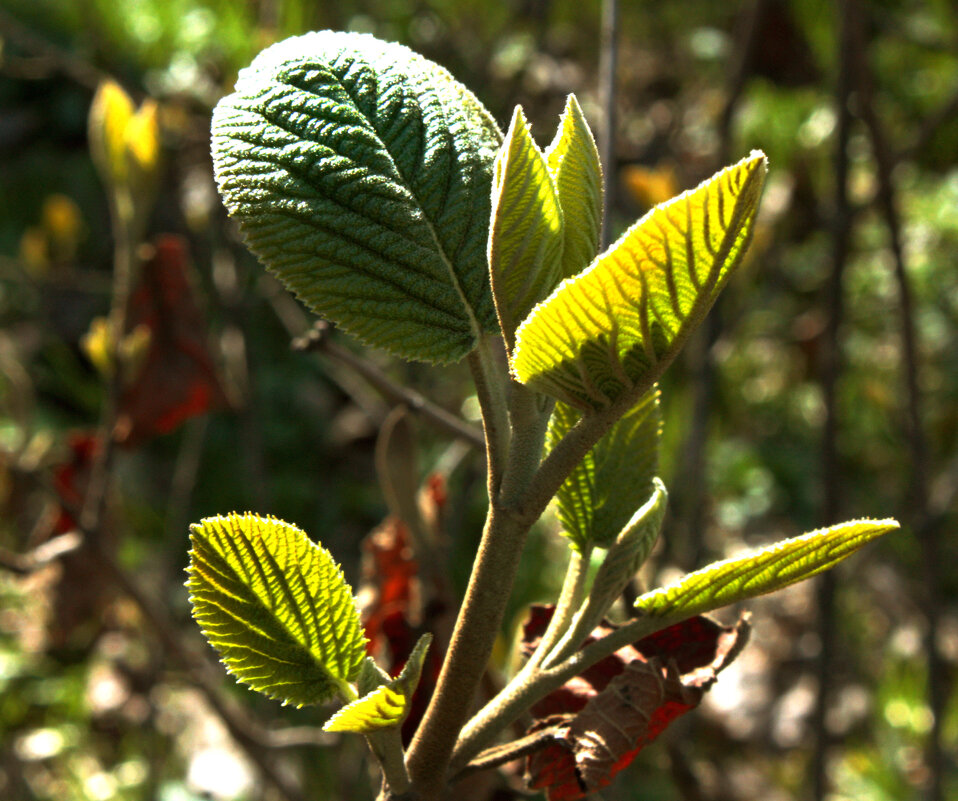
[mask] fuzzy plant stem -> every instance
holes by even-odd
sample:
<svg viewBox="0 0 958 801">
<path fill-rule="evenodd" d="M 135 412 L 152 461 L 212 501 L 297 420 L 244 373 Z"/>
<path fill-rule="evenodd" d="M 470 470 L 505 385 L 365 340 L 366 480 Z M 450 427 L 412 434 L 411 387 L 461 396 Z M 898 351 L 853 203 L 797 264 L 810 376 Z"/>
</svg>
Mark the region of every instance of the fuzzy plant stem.
<svg viewBox="0 0 958 801">
<path fill-rule="evenodd" d="M 509 387 L 507 407 L 511 432 L 506 459 L 502 458 L 502 406 L 497 407 L 492 360 L 475 358 L 469 362 L 477 376 L 477 385 L 486 423 L 489 474 L 502 470 L 498 480 L 490 482 L 490 503 L 482 537 L 466 593 L 432 699 L 408 752 L 406 763 L 414 789 L 424 801 L 431 801 L 440 797 L 455 742 L 473 707 L 476 690 L 490 658 L 516 575 L 526 535 L 533 522 L 516 511 L 519 499 L 523 497 L 539 463 L 548 415 L 540 409 L 534 393 L 515 383 Z"/>
<path fill-rule="evenodd" d="M 453 771 L 460 770 L 477 754 L 493 742 L 499 733 L 516 720 L 531 706 L 562 685 L 623 646 L 683 620 L 687 615 L 680 614 L 671 616 L 637 618 L 608 635 L 588 645 L 557 665 L 547 669 L 533 668 L 527 663 L 515 678 L 472 719 L 462 732 L 455 747 L 452 762 Z"/>
</svg>

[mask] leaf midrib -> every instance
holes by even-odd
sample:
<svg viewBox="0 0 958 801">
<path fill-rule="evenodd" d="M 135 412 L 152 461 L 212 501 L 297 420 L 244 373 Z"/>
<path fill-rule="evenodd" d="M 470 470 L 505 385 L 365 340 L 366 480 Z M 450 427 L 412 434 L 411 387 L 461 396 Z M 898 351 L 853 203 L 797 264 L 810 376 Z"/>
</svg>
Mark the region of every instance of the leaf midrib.
<svg viewBox="0 0 958 801">
<path fill-rule="evenodd" d="M 383 152 L 388 156 L 390 163 L 402 182 L 402 186 L 409 193 L 422 213 L 422 217 L 444 266 L 466 312 L 473 336 L 478 340 L 482 334 L 482 329 L 460 283 L 459 278 L 449 257 L 438 238 L 433 221 L 426 212 L 424 205 L 418 196 L 412 189 L 409 179 L 399 167 L 372 120 L 365 113 L 355 94 L 339 74 L 334 72 L 331 64 L 318 67 L 328 71 L 352 102 L 358 114 L 366 121 L 370 131 L 379 143 Z M 284 74 L 281 80 L 277 74 L 277 80 L 289 87 L 322 96 L 287 81 Z M 443 103 L 438 103 L 439 111 L 444 121 L 449 120 Z M 363 62 L 363 69 L 372 70 L 372 65 L 368 62 Z M 376 82 L 376 97 L 380 95 L 378 81 Z M 448 136 L 446 125 L 440 135 Z M 444 193 L 444 206 L 449 193 L 447 189 Z M 425 141 L 419 152 L 425 151 Z M 337 64 L 342 52 L 337 56 Z M 453 153 L 457 152 L 453 146 Z M 434 85 L 431 90 L 435 92 Z M 447 175 L 447 188 L 449 179 Z"/>
</svg>

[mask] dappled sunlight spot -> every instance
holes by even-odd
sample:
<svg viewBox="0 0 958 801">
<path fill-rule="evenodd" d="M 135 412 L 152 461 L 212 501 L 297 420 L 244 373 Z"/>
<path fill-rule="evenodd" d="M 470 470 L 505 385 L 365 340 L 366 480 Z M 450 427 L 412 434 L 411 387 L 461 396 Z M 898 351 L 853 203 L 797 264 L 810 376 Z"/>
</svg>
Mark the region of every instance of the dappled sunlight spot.
<svg viewBox="0 0 958 801">
<path fill-rule="evenodd" d="M 251 790 L 253 785 L 253 776 L 246 762 L 233 750 L 222 747 L 213 747 L 198 752 L 191 757 L 188 772 L 188 783 L 191 788 L 203 793 L 207 793 L 216 798 L 234 798 Z"/>
<path fill-rule="evenodd" d="M 26 733 L 15 740 L 14 750 L 18 758 L 25 761 L 31 761 L 51 758 L 62 752 L 67 745 L 67 739 L 62 729 L 52 728 L 39 728 Z"/>
</svg>

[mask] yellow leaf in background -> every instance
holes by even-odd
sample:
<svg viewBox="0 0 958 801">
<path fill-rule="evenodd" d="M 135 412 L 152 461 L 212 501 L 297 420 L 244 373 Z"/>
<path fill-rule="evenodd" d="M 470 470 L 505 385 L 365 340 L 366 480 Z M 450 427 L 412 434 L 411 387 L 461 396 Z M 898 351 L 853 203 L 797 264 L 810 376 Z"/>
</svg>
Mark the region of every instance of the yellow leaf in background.
<svg viewBox="0 0 958 801">
<path fill-rule="evenodd" d="M 100 84 L 94 97 L 88 120 L 89 141 L 92 158 L 105 183 L 110 186 L 125 182 L 127 175 L 127 128 L 134 115 L 134 108 L 132 100 L 120 86 L 110 79 Z"/>
<path fill-rule="evenodd" d="M 56 261 L 70 261 L 75 257 L 83 226 L 82 216 L 78 205 L 68 196 L 56 193 L 48 196 L 44 201 L 41 213 L 42 227 L 49 241 L 51 257 Z"/>
<path fill-rule="evenodd" d="M 100 374 L 106 377 L 112 376 L 113 370 L 114 337 L 110 322 L 106 317 L 98 317 L 93 319 L 87 332 L 81 339 L 80 345 L 87 357 Z"/>
<path fill-rule="evenodd" d="M 674 165 L 663 163 L 651 168 L 640 165 L 628 165 L 622 171 L 622 179 L 626 188 L 634 200 L 642 207 L 649 208 L 663 203 L 678 194 L 678 182 Z"/>
<path fill-rule="evenodd" d="M 48 269 L 50 260 L 47 237 L 43 229 L 37 225 L 26 228 L 20 238 L 19 249 L 20 258 L 28 272 L 33 275 L 41 275 Z"/>
<path fill-rule="evenodd" d="M 152 175 L 156 170 L 159 162 L 160 148 L 160 132 L 158 120 L 159 110 L 158 104 L 153 99 L 147 99 L 130 119 L 125 130 L 125 142 L 128 153 L 136 169 L 143 173 Z"/>
</svg>

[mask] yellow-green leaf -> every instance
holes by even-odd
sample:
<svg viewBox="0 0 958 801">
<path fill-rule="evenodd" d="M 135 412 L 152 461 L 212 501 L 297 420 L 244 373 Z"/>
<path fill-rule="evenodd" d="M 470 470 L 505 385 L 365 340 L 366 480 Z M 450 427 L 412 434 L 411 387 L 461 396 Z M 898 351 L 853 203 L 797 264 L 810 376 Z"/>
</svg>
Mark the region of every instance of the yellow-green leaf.
<svg viewBox="0 0 958 801">
<path fill-rule="evenodd" d="M 400 725 L 407 711 L 408 702 L 403 693 L 387 685 L 379 687 L 361 698 L 344 706 L 325 723 L 324 730 L 332 732 L 344 732 L 367 733 Z"/>
<path fill-rule="evenodd" d="M 659 391 L 655 389 L 644 397 L 615 423 L 566 478 L 556 496 L 558 516 L 564 535 L 570 539 L 573 548 L 583 554 L 589 546 L 609 547 L 637 509 L 648 499 L 653 489 L 653 480 L 658 468 L 658 445 L 661 429 L 661 415 L 659 405 Z M 560 402 L 556 404 L 547 433 L 546 446 L 550 451 L 582 416 L 576 409 Z"/>
<path fill-rule="evenodd" d="M 740 263 L 751 237 L 766 169 L 765 155 L 757 151 L 693 189 L 650 211 L 580 275 L 564 280 L 548 299 L 539 304 L 519 327 L 511 363 L 515 378 L 537 390 L 583 410 L 597 410 L 624 399 L 639 398 L 649 390 L 705 315 L 735 267 Z"/>
<path fill-rule="evenodd" d="M 188 586 L 193 614 L 211 645 L 218 651 L 228 671 L 240 681 L 273 698 L 298 706 L 326 701 L 336 695 L 348 700 L 356 696 L 349 684 L 357 678 L 365 658 L 366 642 L 351 590 L 331 555 L 295 526 L 273 518 L 264 518 L 249 513 L 207 518 L 192 527 Z"/>
<path fill-rule="evenodd" d="M 378 730 L 400 726 L 408 713 L 410 703 L 420 678 L 425 657 L 432 640 L 432 635 L 426 632 L 418 640 L 399 676 L 390 681 L 370 658 L 366 658 L 359 680 L 360 690 L 367 689 L 362 697 L 344 707 L 328 720 L 323 729 L 329 731 L 368 733 Z"/>
<path fill-rule="evenodd" d="M 555 138 L 544 154 L 558 194 L 564 222 L 561 278 L 575 276 L 590 264 L 598 252 L 602 210 L 602 173 L 597 149 L 590 129 L 575 96 L 570 93 Z"/>
<path fill-rule="evenodd" d="M 514 341 L 515 329 L 537 302 L 548 295 L 560 280 L 563 242 L 563 222 L 559 202 L 545 158 L 533 140 L 521 108 L 517 106 L 505 139 L 495 162 L 488 253 L 492 291 L 502 331 L 510 348 Z"/>
<path fill-rule="evenodd" d="M 636 600 L 635 607 L 647 616 L 692 616 L 783 588 L 828 569 L 872 540 L 900 526 L 894 519 L 851 521 L 773 544 L 753 553 L 718 562 L 687 575 L 676 584 L 646 593 Z"/>
</svg>

